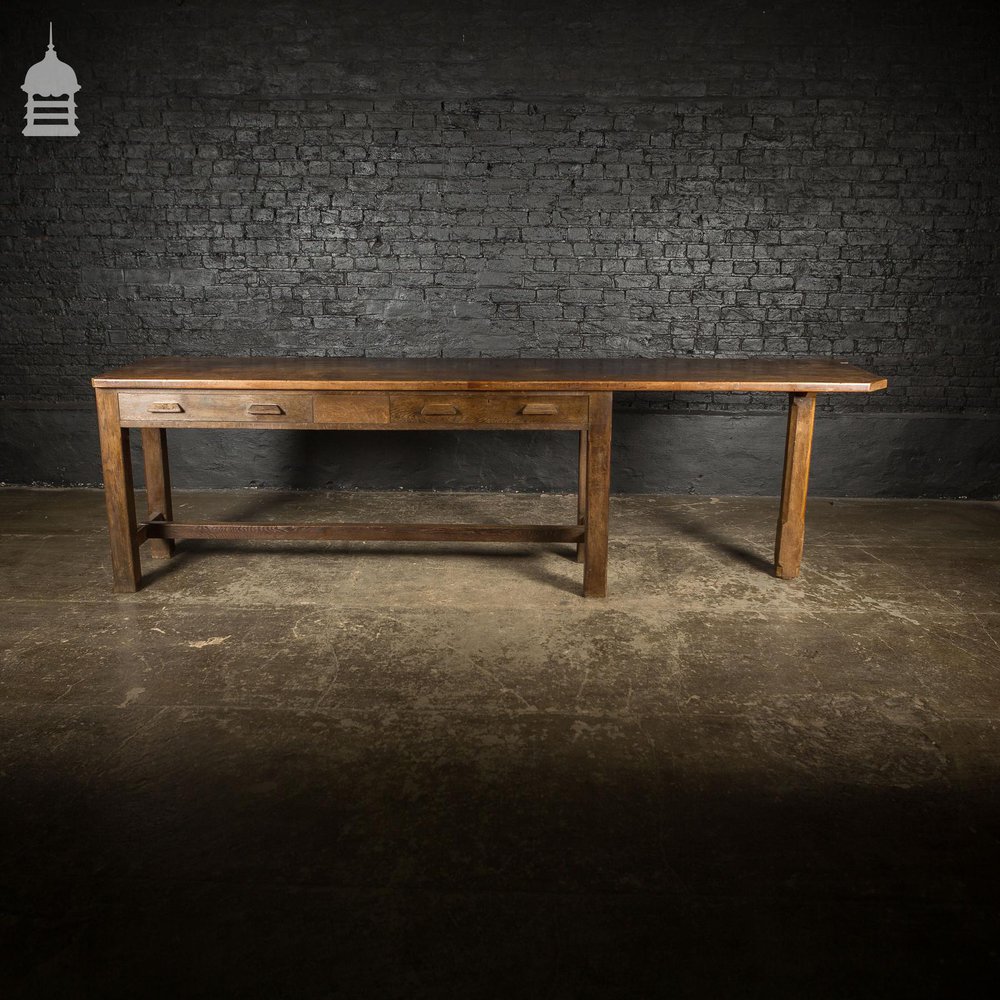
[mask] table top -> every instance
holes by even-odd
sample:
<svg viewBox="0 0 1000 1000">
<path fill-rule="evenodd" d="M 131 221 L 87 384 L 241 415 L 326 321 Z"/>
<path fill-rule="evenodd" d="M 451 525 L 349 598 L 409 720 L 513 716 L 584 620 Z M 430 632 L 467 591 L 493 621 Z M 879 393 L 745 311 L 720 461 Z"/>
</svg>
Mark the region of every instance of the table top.
<svg viewBox="0 0 1000 1000">
<path fill-rule="evenodd" d="M 888 380 L 836 359 L 619 358 L 614 359 L 484 358 L 430 358 L 196 357 L 152 357 L 92 378 L 95 388 L 276 389 L 471 391 L 763 391 L 786 392 L 868 392 L 886 388 Z"/>
</svg>

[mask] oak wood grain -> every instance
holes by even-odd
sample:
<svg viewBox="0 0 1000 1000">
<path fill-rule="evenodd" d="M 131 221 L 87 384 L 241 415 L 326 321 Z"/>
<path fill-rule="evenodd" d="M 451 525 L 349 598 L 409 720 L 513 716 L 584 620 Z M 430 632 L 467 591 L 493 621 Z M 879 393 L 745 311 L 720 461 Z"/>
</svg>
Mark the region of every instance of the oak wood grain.
<svg viewBox="0 0 1000 1000">
<path fill-rule="evenodd" d="M 172 502 L 166 433 L 165 428 L 142 428 L 141 433 L 145 475 L 148 521 L 158 517 L 168 521 L 172 520 Z M 150 555 L 155 559 L 162 559 L 171 557 L 175 551 L 173 541 L 166 539 L 152 539 L 149 544 Z"/>
<path fill-rule="evenodd" d="M 609 391 L 590 394 L 590 419 L 587 436 L 586 497 L 584 548 L 584 597 L 605 597 L 607 592 L 607 566 L 612 415 L 612 395 Z"/>
<path fill-rule="evenodd" d="M 798 574 L 803 550 L 805 506 L 817 392 L 869 392 L 887 387 L 887 380 L 840 361 L 825 359 L 426 359 L 206 358 L 152 358 L 92 379 L 97 399 L 116 592 L 136 590 L 140 580 L 138 545 L 148 540 L 155 556 L 170 554 L 173 538 L 272 538 L 452 541 L 571 542 L 584 565 L 584 596 L 603 597 L 607 591 L 607 571 L 612 398 L 613 391 L 780 391 L 789 393 L 788 434 L 775 560 L 777 576 L 789 579 Z M 331 525 L 189 524 L 172 521 L 165 431 L 164 427 L 420 429 L 547 429 L 580 431 L 577 525 L 335 524 Z M 142 427 L 150 519 L 136 526 L 127 427 Z"/>
<path fill-rule="evenodd" d="M 528 525 L 403 522 L 389 523 L 278 524 L 272 523 L 194 523 L 151 521 L 141 525 L 147 537 L 169 539 L 239 539 L 415 541 L 508 542 L 576 542 L 585 533 L 582 525 Z"/>
<path fill-rule="evenodd" d="M 580 430 L 578 452 L 578 478 L 577 501 L 578 523 L 582 525 L 586 522 L 587 457 L 588 451 L 587 430 Z M 577 542 L 576 557 L 578 563 L 585 563 L 585 542 Z"/>
<path fill-rule="evenodd" d="M 504 429 L 580 428 L 587 422 L 588 398 L 586 394 L 553 394 L 492 392 L 468 393 L 407 391 L 390 393 L 390 421 L 393 425 L 406 424 L 434 427 L 457 427 L 474 426 Z"/>
<path fill-rule="evenodd" d="M 806 503 L 816 399 L 814 394 L 790 394 L 789 403 L 785 458 L 780 509 L 775 548 L 775 573 L 781 579 L 793 579 L 799 574 L 804 545 Z"/>
<path fill-rule="evenodd" d="M 342 425 L 383 425 L 389 423 L 389 394 L 385 392 L 317 392 L 314 397 L 313 409 L 315 422 Z"/>
<path fill-rule="evenodd" d="M 307 392 L 267 390 L 255 392 L 237 391 L 161 390 L 157 391 L 128 390 L 119 392 L 119 406 L 122 422 L 127 425 L 144 426 L 150 421 L 169 426 L 191 423 L 218 422 L 237 422 L 251 425 L 266 422 L 282 424 L 311 423 L 313 418 L 313 395 Z"/>
<path fill-rule="evenodd" d="M 129 440 L 129 431 L 120 425 L 117 392 L 98 389 L 96 396 L 105 498 L 109 528 L 114 593 L 129 593 L 138 590 L 141 576 Z"/>
<path fill-rule="evenodd" d="M 885 388 L 887 380 L 841 361 L 826 358 L 802 359 L 636 358 L 619 359 L 355 358 L 278 358 L 163 357 L 149 359 L 94 377 L 94 387 L 139 388 L 209 388 L 249 390 L 318 389 L 463 391 L 700 391 L 867 392 Z"/>
</svg>

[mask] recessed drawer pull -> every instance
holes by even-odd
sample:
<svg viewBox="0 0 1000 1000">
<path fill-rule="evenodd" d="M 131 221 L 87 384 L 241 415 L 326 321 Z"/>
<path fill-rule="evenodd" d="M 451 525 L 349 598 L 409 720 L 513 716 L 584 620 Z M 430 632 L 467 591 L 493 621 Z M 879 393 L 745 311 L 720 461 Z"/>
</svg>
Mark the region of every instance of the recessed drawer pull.
<svg viewBox="0 0 1000 1000">
<path fill-rule="evenodd" d="M 548 403 L 528 403 L 521 408 L 520 414 L 525 416 L 546 415 L 558 415 L 558 409 L 556 405 Z"/>
<path fill-rule="evenodd" d="M 275 403 L 256 403 L 248 406 L 247 412 L 252 415 L 283 415 L 285 412 L 281 406 Z"/>
<path fill-rule="evenodd" d="M 447 403 L 428 403 L 423 406 L 420 412 L 422 416 L 438 416 L 459 415 L 459 410 L 455 405 Z"/>
<path fill-rule="evenodd" d="M 152 402 L 148 408 L 149 412 L 160 413 L 184 413 L 184 408 L 180 403 L 174 402 Z"/>
</svg>

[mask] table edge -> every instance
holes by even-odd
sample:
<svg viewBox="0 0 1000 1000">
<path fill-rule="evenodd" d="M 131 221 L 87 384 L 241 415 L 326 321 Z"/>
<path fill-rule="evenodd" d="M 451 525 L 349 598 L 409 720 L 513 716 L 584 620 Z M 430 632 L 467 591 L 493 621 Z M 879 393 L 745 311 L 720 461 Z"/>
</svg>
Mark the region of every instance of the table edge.
<svg viewBox="0 0 1000 1000">
<path fill-rule="evenodd" d="M 888 379 L 884 377 L 841 382 L 798 380 L 690 380 L 680 379 L 658 380 L 552 380 L 499 380 L 355 379 L 328 379 L 262 378 L 250 379 L 182 377 L 178 378 L 116 377 L 109 375 L 93 377 L 91 384 L 94 389 L 181 389 L 359 391 L 471 391 L 475 392 L 508 391 L 520 392 L 533 391 L 613 392 L 618 391 L 659 392 L 663 391 L 684 392 L 694 391 L 858 393 L 879 391 L 888 388 Z"/>
</svg>

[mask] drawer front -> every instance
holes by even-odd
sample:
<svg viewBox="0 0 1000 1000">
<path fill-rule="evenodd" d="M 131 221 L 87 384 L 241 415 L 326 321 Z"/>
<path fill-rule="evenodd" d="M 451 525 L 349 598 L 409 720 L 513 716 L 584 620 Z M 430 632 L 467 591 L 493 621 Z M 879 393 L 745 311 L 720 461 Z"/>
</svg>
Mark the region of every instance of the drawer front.
<svg viewBox="0 0 1000 1000">
<path fill-rule="evenodd" d="M 532 429 L 561 427 L 578 428 L 587 425 L 588 397 L 584 394 L 556 393 L 456 393 L 392 392 L 390 396 L 390 415 L 392 424 L 415 427 L 480 426 L 486 428 Z"/>
<path fill-rule="evenodd" d="M 309 392 L 269 391 L 228 391 L 166 390 L 119 391 L 120 422 L 163 426 L 193 422 L 210 422 L 250 424 L 311 424 L 313 419 L 313 394 Z"/>
<path fill-rule="evenodd" d="M 316 424 L 345 425 L 384 425 L 389 423 L 389 394 L 385 392 L 369 391 L 371 392 L 316 392 L 314 402 L 314 416 Z"/>
</svg>

